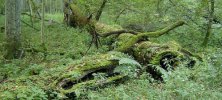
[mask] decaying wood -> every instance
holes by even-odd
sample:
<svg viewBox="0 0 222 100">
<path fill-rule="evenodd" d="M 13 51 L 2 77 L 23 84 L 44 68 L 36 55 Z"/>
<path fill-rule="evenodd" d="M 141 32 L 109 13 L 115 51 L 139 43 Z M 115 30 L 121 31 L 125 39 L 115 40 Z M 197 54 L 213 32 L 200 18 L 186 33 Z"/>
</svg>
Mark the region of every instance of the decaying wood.
<svg viewBox="0 0 222 100">
<path fill-rule="evenodd" d="M 156 38 L 163 35 L 164 34 L 165 34 L 174 29 L 177 27 L 181 26 L 185 23 L 183 21 L 179 21 L 175 23 L 171 25 L 170 25 L 167 27 L 158 31 L 154 32 L 150 32 L 140 33 L 136 35 L 126 35 L 121 37 L 120 39 L 121 39 L 119 43 L 118 41 L 118 47 L 114 49 L 117 51 L 124 52 L 125 52 L 131 47 L 136 44 L 136 43 L 142 39 L 147 38 Z"/>
<path fill-rule="evenodd" d="M 35 73 L 35 74 L 28 77 L 23 77 L 16 80 L 14 79 L 7 79 L 7 81 L 3 81 L 0 85 L 0 90 L 4 90 L 7 89 L 7 93 L 15 97 L 20 93 L 18 92 L 25 89 L 28 91 L 33 91 L 29 87 L 33 84 L 43 90 L 46 91 L 50 90 L 55 91 L 60 94 L 56 96 L 58 96 L 61 98 L 65 98 L 68 94 L 73 93 L 77 90 L 83 88 L 91 87 L 95 87 L 109 83 L 111 83 L 124 78 L 126 75 L 114 72 L 112 71 L 119 65 L 117 57 L 118 58 L 124 57 L 128 57 L 128 56 L 122 53 L 118 52 L 109 52 L 105 54 L 100 54 L 92 56 L 84 57 L 82 59 L 74 61 L 67 66 L 65 67 L 63 66 L 56 68 L 47 69 L 41 72 Z M 98 79 L 93 76 L 93 73 L 105 73 L 107 74 L 104 79 Z M 8 95 L 4 95 L 5 91 L 0 91 L 0 98 L 4 98 Z M 14 85 L 10 85 L 13 87 L 9 87 L 1 84 L 16 84 L 15 88 Z M 26 81 L 29 81 L 29 84 L 26 83 Z"/>
<path fill-rule="evenodd" d="M 194 56 L 191 52 L 186 52 L 178 43 L 174 42 L 170 42 L 163 44 L 159 44 L 146 40 L 148 38 L 156 38 L 163 35 L 176 28 L 183 25 L 185 21 L 178 21 L 160 30 L 153 32 L 145 32 L 143 33 L 125 30 L 120 27 L 113 27 L 103 24 L 97 22 L 85 16 L 75 4 L 70 4 L 71 9 L 73 14 L 70 18 L 71 25 L 76 26 L 85 27 L 90 27 L 88 31 L 92 34 L 107 38 L 112 35 L 118 35 L 114 38 L 115 40 L 115 46 L 112 52 L 108 52 L 103 54 L 98 54 L 82 58 L 82 59 L 74 61 L 68 65 L 55 68 L 51 68 L 25 78 L 26 79 L 17 79 L 21 81 L 16 81 L 12 79 L 9 79 L 3 83 L 12 84 L 16 84 L 16 87 L 0 86 L 0 90 L 7 90 L 9 95 L 17 96 L 20 90 L 25 88 L 29 90 L 30 84 L 26 84 L 26 81 L 28 81 L 42 89 L 43 91 L 47 91 L 51 90 L 51 92 L 56 91 L 58 97 L 63 98 L 69 98 L 70 95 L 75 95 L 75 92 L 82 88 L 95 87 L 120 80 L 128 76 L 124 73 L 112 71 L 119 65 L 120 59 L 125 58 L 130 58 L 128 55 L 133 56 L 135 60 L 145 67 L 139 69 L 143 69 L 153 75 L 154 79 L 161 79 L 161 76 L 166 73 L 169 69 L 173 69 L 177 67 L 180 63 L 185 64 L 188 66 L 194 66 L 195 62 L 193 58 L 198 56 Z M 95 73 L 105 73 L 106 75 L 104 79 L 97 79 L 93 74 Z M 43 52 L 48 53 L 44 50 L 31 49 L 26 51 Z M 0 91 L 0 98 L 4 98 L 4 91 Z M 183 63 L 184 59 L 188 59 L 185 61 L 190 61 L 190 63 Z M 129 55 L 123 54 L 125 53 Z"/>
</svg>

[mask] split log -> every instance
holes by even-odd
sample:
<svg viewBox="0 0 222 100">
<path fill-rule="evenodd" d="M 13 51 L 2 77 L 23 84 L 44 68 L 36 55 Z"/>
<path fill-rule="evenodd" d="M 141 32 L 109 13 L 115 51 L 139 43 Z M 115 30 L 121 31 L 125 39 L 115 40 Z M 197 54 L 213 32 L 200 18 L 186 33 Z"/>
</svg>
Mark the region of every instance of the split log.
<svg viewBox="0 0 222 100">
<path fill-rule="evenodd" d="M 54 91 L 58 93 L 57 97 L 65 99 L 70 94 L 75 94 L 75 90 L 76 91 L 83 88 L 96 87 L 106 84 L 114 82 L 124 78 L 127 75 L 123 74 L 114 72 L 112 71 L 119 65 L 117 57 L 118 58 L 124 58 L 129 56 L 119 52 L 108 52 L 110 53 L 96 55 L 82 58 L 82 59 L 74 61 L 71 63 L 66 67 L 62 66 L 57 68 L 45 69 L 41 72 L 35 74 L 28 77 L 21 77 L 14 79 L 7 79 L 1 82 L 0 87 L 0 98 L 3 98 L 10 99 L 9 96 L 14 98 L 23 99 L 25 98 L 19 98 L 20 92 L 24 90 L 26 92 L 21 95 L 24 95 L 29 96 L 29 92 L 36 92 L 32 90 L 33 88 L 34 87 L 43 92 L 43 94 L 47 94 L 47 91 L 51 90 L 51 92 L 50 93 Z M 104 79 L 98 79 L 93 76 L 93 73 L 105 73 L 107 74 Z M 32 71 L 36 71 L 34 70 L 29 70 Z"/>
</svg>

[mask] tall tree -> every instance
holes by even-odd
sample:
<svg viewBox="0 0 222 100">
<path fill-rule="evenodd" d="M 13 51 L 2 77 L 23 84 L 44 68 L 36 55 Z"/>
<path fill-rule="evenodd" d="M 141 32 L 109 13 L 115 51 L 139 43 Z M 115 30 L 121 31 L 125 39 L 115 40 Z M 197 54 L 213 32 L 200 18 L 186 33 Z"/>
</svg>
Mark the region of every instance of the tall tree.
<svg viewBox="0 0 222 100">
<path fill-rule="evenodd" d="M 45 31 L 44 32 L 45 28 L 44 30 L 45 25 L 44 21 L 45 23 L 45 0 L 40 1 L 42 2 L 41 5 L 42 12 L 41 21 L 41 46 L 42 50 L 46 51 L 44 53 L 44 60 L 46 58 L 47 54 L 45 53 L 47 50 L 45 42 L 46 38 Z"/>
<path fill-rule="evenodd" d="M 26 1 L 28 2 L 30 13 L 30 19 L 32 27 L 34 26 L 33 21 L 34 23 L 34 18 L 33 13 L 32 4 L 30 0 Z"/>
<path fill-rule="evenodd" d="M 42 0 L 42 7 L 41 5 L 42 9 L 41 24 L 41 41 L 44 45 L 44 39 L 45 41 L 44 36 L 44 21 L 45 17 L 44 19 L 45 13 L 45 9 L 44 5 L 45 7 L 45 2 L 46 1 Z"/>
<path fill-rule="evenodd" d="M 70 23 L 70 17 L 71 13 L 70 9 L 70 5 L 69 4 L 73 1 L 71 0 L 63 0 L 64 5 L 63 8 L 64 17 L 64 21 L 69 27 Z"/>
<path fill-rule="evenodd" d="M 5 5 L 4 4 L 5 0 L 0 0 L 1 4 L 0 2 L 0 14 L 2 14 L 3 16 L 4 12 L 4 7 Z"/>
<path fill-rule="evenodd" d="M 21 3 L 20 1 L 22 0 L 5 0 L 5 6 L 6 4 L 5 8 L 6 18 L 5 23 L 6 29 L 5 27 L 6 31 L 5 30 L 6 34 L 6 40 L 7 42 L 6 47 L 6 51 L 7 51 L 5 55 L 5 58 L 8 59 L 19 58 L 20 56 L 21 41 L 20 36 L 21 31 L 20 18 L 20 14 L 21 8 L 20 10 L 21 6 L 20 7 Z"/>
<path fill-rule="evenodd" d="M 214 12 L 215 4 L 215 0 L 209 0 L 210 4 L 209 2 L 209 11 L 208 9 L 209 13 L 208 22 L 207 28 L 207 32 L 203 43 L 203 46 L 207 46 L 211 33 L 212 29 L 212 26 L 214 18 Z"/>
</svg>

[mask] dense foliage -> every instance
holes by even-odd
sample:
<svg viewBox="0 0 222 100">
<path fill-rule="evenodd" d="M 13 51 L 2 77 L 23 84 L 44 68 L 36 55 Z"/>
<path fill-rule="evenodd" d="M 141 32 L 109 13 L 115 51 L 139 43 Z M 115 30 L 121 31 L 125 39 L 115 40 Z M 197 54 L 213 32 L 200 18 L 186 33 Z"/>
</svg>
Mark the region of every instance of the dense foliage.
<svg viewBox="0 0 222 100">
<path fill-rule="evenodd" d="M 188 68 L 181 65 L 174 70 L 163 76 L 165 82 L 163 82 L 156 80 L 148 73 L 144 72 L 139 77 L 133 72 L 137 72 L 136 67 L 140 67 L 143 66 L 128 55 L 125 55 L 129 58 L 117 58 L 120 64 L 115 71 L 123 70 L 128 75 L 130 79 L 126 79 L 122 82 L 94 88 L 84 88 L 76 90 L 76 98 L 81 99 L 97 99 L 101 100 L 108 99 L 126 100 L 143 99 L 141 100 L 154 99 L 205 99 L 216 100 L 222 98 L 222 47 L 222 15 L 221 0 L 215 0 L 215 8 L 214 17 L 215 21 L 212 26 L 212 33 L 207 47 L 202 46 L 206 32 L 206 27 L 208 23 L 209 7 L 209 0 L 126 0 L 109 0 L 103 11 L 101 18 L 99 22 L 108 24 L 114 27 L 121 27 L 142 32 L 154 31 L 162 28 L 177 20 L 184 20 L 187 24 L 176 29 L 167 34 L 157 38 L 151 38 L 150 41 L 162 44 L 168 41 L 176 41 L 183 47 L 203 58 L 203 61 L 199 61 L 194 67 Z M 91 37 L 86 28 L 75 28 L 67 26 L 63 21 L 64 18 L 62 10 L 63 4 L 58 0 L 54 0 L 57 2 L 50 2 L 46 0 L 46 12 L 45 19 L 52 19 L 45 22 L 45 34 L 47 51 L 51 51 L 46 56 L 41 52 L 30 51 L 25 53 L 23 58 L 19 59 L 8 60 L 4 59 L 5 48 L 4 47 L 5 42 L 4 25 L 5 16 L 4 15 L 4 5 L 0 4 L 0 74 L 0 98 L 7 99 L 5 100 L 15 99 L 15 94 L 11 94 L 9 88 L 15 87 L 13 88 L 18 91 L 16 97 L 23 100 L 30 100 L 41 99 L 45 100 L 50 99 L 59 99 L 59 93 L 50 90 L 46 91 L 40 86 L 35 86 L 29 78 L 34 75 L 41 76 L 60 76 L 54 74 L 74 61 L 78 60 L 85 56 L 92 55 L 99 55 L 100 53 L 104 53 L 110 50 L 110 46 L 106 45 L 110 40 L 106 38 L 101 39 L 101 46 L 97 49 L 94 45 L 89 49 Z M 41 20 L 37 19 L 34 20 L 34 29 L 23 22 L 31 23 L 29 16 L 23 14 L 21 15 L 22 25 L 22 47 L 27 49 L 32 48 L 43 49 L 41 43 L 41 35 L 39 30 L 35 30 L 41 28 Z M 98 10 L 103 0 L 74 0 L 86 16 L 94 15 Z M 94 76 L 100 79 L 104 77 L 103 73 L 99 73 Z M 15 81 L 15 84 L 4 84 L 5 81 Z M 24 8 L 23 12 L 28 12 L 28 8 Z M 42 80 L 36 79 L 36 81 L 41 82 Z M 0 2 L 4 2 L 4 0 L 0 0 Z M 22 85 L 27 84 L 23 88 Z"/>
</svg>

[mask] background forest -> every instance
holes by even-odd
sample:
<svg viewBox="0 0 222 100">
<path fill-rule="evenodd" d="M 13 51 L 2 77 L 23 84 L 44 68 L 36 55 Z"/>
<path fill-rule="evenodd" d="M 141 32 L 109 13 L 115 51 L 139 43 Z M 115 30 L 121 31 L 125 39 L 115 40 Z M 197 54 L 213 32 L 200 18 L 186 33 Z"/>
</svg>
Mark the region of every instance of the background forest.
<svg viewBox="0 0 222 100">
<path fill-rule="evenodd" d="M 179 99 L 197 99 L 218 100 L 222 98 L 222 15 L 222 0 L 0 0 L 0 100 L 11 100 L 15 99 L 22 100 L 56 100 L 60 99 L 71 100 L 75 99 L 104 100 L 128 100 L 171 99 L 175 100 Z M 139 45 L 146 41 L 153 46 Z M 143 35 L 136 42 L 135 37 L 141 34 Z M 172 55 L 161 55 L 166 51 Z M 154 33 L 159 33 L 162 35 L 153 36 Z M 156 58 L 153 55 L 160 53 Z M 105 36 L 105 33 L 113 36 Z M 183 60 L 173 58 L 181 58 L 182 55 Z M 157 64 L 155 61 L 161 58 Z M 116 67 L 110 71 L 113 66 Z M 149 50 L 148 54 L 146 50 Z"/>
</svg>

